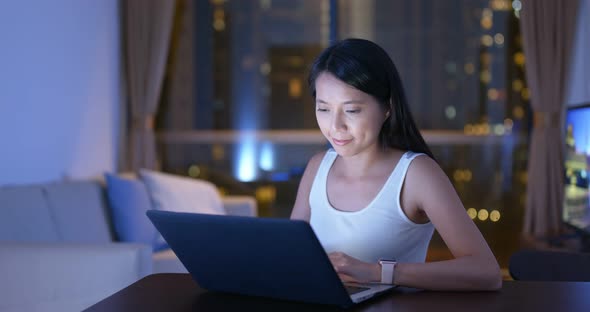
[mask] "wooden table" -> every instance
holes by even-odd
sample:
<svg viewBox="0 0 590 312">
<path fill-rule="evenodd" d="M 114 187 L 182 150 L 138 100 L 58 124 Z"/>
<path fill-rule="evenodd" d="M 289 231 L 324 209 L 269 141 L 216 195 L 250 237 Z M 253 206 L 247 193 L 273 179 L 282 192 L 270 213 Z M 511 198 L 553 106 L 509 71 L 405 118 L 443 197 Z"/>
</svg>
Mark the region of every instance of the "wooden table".
<svg viewBox="0 0 590 312">
<path fill-rule="evenodd" d="M 590 311 L 590 283 L 572 282 L 536 282 L 506 281 L 500 291 L 494 292 L 436 292 L 399 289 L 377 298 L 368 301 L 351 309 L 357 311 L 467 311 L 471 312 L 488 311 Z M 300 303 L 262 298 L 209 292 L 198 287 L 188 274 L 155 274 L 146 277 L 92 306 L 86 311 L 321 311 L 339 310 L 337 307 Z"/>
</svg>

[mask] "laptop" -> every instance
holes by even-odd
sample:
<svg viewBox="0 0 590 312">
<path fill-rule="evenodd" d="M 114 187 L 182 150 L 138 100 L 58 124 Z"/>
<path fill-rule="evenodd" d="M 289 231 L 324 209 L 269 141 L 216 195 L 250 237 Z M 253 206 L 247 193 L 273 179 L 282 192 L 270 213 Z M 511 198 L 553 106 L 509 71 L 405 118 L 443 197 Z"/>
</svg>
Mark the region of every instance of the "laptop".
<svg viewBox="0 0 590 312">
<path fill-rule="evenodd" d="M 361 302 L 392 289 L 393 285 L 373 284 L 345 284 L 341 281 L 311 227 L 307 222 L 297 220 L 215 215 L 149 210 L 146 214 L 199 286 L 207 290 L 312 303 L 335 305 L 346 307 Z"/>
</svg>

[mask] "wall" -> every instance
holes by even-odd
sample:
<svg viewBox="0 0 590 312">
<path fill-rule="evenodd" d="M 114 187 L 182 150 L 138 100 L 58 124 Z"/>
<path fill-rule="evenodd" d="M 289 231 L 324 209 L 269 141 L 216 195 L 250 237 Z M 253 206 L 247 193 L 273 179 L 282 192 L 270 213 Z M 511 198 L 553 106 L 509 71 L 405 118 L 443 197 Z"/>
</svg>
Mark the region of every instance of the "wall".
<svg viewBox="0 0 590 312">
<path fill-rule="evenodd" d="M 566 100 L 566 104 L 571 106 L 583 103 L 590 103 L 590 22 L 590 0 L 580 0 L 579 14 L 574 46 L 574 51 L 570 70 L 569 83 L 570 88 Z"/>
<path fill-rule="evenodd" d="M 0 185 L 44 182 L 66 178 L 84 178 L 94 176 L 116 169 L 118 144 L 117 137 L 119 121 L 120 81 L 119 5 L 117 0 L 51 0 L 29 0 L 25 1 L 2 1 L 0 8 Z"/>
</svg>

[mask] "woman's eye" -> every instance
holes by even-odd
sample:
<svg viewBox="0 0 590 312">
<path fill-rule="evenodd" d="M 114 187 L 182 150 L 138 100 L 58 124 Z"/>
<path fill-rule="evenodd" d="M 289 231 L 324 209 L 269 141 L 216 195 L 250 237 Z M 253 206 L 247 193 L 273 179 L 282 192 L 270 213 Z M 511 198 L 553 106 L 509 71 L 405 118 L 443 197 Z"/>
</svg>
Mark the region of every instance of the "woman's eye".
<svg viewBox="0 0 590 312">
<path fill-rule="evenodd" d="M 349 110 L 345 111 L 348 113 L 352 113 L 355 114 L 360 112 L 360 110 Z"/>
<path fill-rule="evenodd" d="M 324 108 L 317 108 L 317 111 L 320 112 L 325 112 L 328 110 Z"/>
</svg>

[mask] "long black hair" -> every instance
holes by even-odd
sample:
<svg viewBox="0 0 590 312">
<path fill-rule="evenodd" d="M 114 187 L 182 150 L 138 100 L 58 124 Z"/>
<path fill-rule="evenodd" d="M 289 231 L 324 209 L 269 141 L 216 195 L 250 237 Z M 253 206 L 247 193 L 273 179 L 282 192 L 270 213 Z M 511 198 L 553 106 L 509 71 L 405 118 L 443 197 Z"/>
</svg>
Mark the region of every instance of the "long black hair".
<svg viewBox="0 0 590 312">
<path fill-rule="evenodd" d="M 434 157 L 419 131 L 412 117 L 399 74 L 393 62 L 387 53 L 378 45 L 368 40 L 360 39 L 346 39 L 334 43 L 320 54 L 313 64 L 308 77 L 308 81 L 314 100 L 316 96 L 315 81 L 322 72 L 328 72 L 347 84 L 376 98 L 390 113 L 380 130 L 379 139 L 381 147 L 389 147 L 427 154 L 434 160 Z"/>
</svg>

